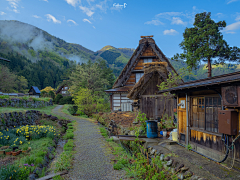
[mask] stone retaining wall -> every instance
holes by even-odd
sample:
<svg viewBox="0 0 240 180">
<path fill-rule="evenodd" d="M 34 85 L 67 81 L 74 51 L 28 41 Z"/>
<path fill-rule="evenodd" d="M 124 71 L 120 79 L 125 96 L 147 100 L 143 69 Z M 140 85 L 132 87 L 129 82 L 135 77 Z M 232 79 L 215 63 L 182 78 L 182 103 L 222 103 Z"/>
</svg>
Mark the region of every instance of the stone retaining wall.
<svg viewBox="0 0 240 180">
<path fill-rule="evenodd" d="M 21 112 L 17 112 L 3 113 L 0 114 L 0 130 L 5 130 L 9 128 L 11 129 L 12 128 L 21 126 L 28 125 L 35 125 L 37 120 L 43 115 L 39 112 L 41 111 L 30 110 L 32 111 L 26 111 L 25 113 Z"/>
<path fill-rule="evenodd" d="M 16 107 L 20 108 L 18 107 L 29 108 L 36 108 L 49 106 L 53 105 L 52 99 L 51 98 L 49 102 L 43 101 L 39 101 L 27 100 L 15 98 L 11 98 L 13 99 L 0 99 L 0 107 Z"/>
</svg>

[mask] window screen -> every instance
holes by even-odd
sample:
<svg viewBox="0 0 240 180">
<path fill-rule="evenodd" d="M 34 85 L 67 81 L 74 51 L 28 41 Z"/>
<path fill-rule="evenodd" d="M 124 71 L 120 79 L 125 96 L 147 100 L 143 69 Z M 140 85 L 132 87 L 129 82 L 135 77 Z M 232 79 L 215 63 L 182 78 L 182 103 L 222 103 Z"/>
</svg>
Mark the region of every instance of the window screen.
<svg viewBox="0 0 240 180">
<path fill-rule="evenodd" d="M 140 78 L 145 74 L 143 73 L 136 73 L 136 84 L 138 82 Z"/>
</svg>

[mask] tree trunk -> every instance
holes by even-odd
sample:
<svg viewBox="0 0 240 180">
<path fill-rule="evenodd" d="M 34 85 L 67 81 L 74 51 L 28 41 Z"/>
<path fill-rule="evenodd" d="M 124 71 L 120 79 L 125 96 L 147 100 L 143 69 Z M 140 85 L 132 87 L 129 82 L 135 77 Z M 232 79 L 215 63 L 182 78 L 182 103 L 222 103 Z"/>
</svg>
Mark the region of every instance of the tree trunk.
<svg viewBox="0 0 240 180">
<path fill-rule="evenodd" d="M 208 60 L 208 77 L 212 77 L 212 73 L 211 75 L 212 71 L 210 59 L 209 57 Z"/>
</svg>

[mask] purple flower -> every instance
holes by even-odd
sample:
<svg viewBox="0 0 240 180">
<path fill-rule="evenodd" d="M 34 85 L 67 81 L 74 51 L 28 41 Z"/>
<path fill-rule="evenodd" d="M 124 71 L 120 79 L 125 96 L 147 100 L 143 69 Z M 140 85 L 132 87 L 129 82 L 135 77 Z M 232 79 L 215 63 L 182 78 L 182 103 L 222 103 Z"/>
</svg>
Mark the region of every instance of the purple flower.
<svg viewBox="0 0 240 180">
<path fill-rule="evenodd" d="M 28 166 L 28 164 L 24 164 L 24 166 Z"/>
<path fill-rule="evenodd" d="M 31 164 L 31 166 L 34 166 L 34 164 Z"/>
</svg>

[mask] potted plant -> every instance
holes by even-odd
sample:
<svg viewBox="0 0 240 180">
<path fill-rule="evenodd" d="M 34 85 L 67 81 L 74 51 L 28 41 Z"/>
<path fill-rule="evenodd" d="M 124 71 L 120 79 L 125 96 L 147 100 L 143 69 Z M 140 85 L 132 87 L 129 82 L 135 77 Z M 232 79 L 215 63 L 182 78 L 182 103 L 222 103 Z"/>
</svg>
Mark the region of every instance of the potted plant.
<svg viewBox="0 0 240 180">
<path fill-rule="evenodd" d="M 7 155 L 11 155 L 12 153 L 12 149 L 8 148 L 9 149 L 5 149 L 5 154 Z"/>
<path fill-rule="evenodd" d="M 13 152 L 12 150 L 12 155 L 15 156 L 21 153 L 21 150 L 17 149 L 16 148 Z"/>
</svg>

